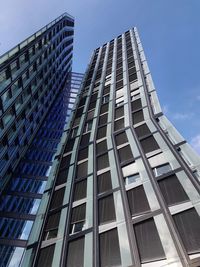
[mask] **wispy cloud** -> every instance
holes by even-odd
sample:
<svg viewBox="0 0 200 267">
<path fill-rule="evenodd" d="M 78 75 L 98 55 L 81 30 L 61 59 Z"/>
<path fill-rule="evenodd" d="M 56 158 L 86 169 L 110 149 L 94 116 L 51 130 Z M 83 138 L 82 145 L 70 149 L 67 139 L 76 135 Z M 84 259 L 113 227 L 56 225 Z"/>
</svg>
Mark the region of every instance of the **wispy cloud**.
<svg viewBox="0 0 200 267">
<path fill-rule="evenodd" d="M 187 120 L 192 118 L 194 114 L 192 113 L 174 113 L 173 115 L 172 113 L 172 118 L 175 120 Z"/>
<path fill-rule="evenodd" d="M 200 153 L 200 134 L 199 134 L 195 136 L 191 139 L 190 143 L 194 149 L 199 155 Z"/>
</svg>

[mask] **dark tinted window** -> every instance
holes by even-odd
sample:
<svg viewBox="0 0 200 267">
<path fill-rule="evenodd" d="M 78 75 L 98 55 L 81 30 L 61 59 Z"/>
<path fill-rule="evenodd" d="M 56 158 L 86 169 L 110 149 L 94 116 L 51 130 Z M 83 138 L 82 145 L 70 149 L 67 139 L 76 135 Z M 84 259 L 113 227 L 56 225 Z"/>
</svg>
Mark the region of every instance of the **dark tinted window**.
<svg viewBox="0 0 200 267">
<path fill-rule="evenodd" d="M 88 134 L 85 134 L 82 136 L 80 145 L 83 146 L 84 146 L 88 145 L 90 137 L 90 133 L 86 133 Z"/>
<path fill-rule="evenodd" d="M 106 154 L 108 153 L 104 154 L 98 157 L 97 160 L 97 170 L 99 170 L 103 169 L 107 167 L 109 167 L 109 163 L 108 154 Z"/>
<path fill-rule="evenodd" d="M 67 181 L 68 171 L 69 170 L 64 170 L 59 172 L 57 177 L 56 180 L 56 185 L 60 185 L 66 182 Z"/>
<path fill-rule="evenodd" d="M 141 145 L 145 153 L 148 153 L 153 151 L 159 149 L 159 147 L 154 137 L 153 136 L 149 136 L 149 137 L 142 140 L 141 141 Z"/>
<path fill-rule="evenodd" d="M 146 124 L 142 124 L 141 126 L 135 128 L 136 133 L 139 138 L 140 138 L 151 133 L 147 125 Z"/>
<path fill-rule="evenodd" d="M 141 109 L 140 111 L 136 111 L 138 112 L 133 113 L 132 118 L 133 116 L 133 124 L 139 123 L 140 122 L 144 120 L 143 112 Z"/>
<path fill-rule="evenodd" d="M 113 195 L 110 195 L 106 197 L 100 199 L 98 205 L 99 209 L 99 224 L 102 224 L 107 223 L 113 221 L 115 221 L 116 217 L 115 215 L 115 211 Z"/>
<path fill-rule="evenodd" d="M 120 253 L 118 236 L 117 229 L 113 229 L 104 233 L 100 234 L 100 266 L 102 267 L 121 266 L 121 262 Z"/>
<path fill-rule="evenodd" d="M 189 254 L 192 253 L 199 253 L 200 249 L 200 218 L 198 214 L 194 208 L 193 208 L 177 214 L 173 216 L 176 225 L 179 233 L 181 237 L 186 249 Z"/>
<path fill-rule="evenodd" d="M 97 139 L 100 139 L 106 136 L 107 126 L 103 126 L 105 127 L 98 128 L 97 135 Z"/>
<path fill-rule="evenodd" d="M 165 200 L 168 205 L 171 205 L 188 200 L 189 199 L 181 184 L 175 174 L 163 179 L 158 181 L 159 186 Z"/>
<path fill-rule="evenodd" d="M 77 166 L 77 178 L 80 178 L 88 176 L 87 175 L 88 162 L 87 161 L 82 163 L 78 165 Z"/>
<path fill-rule="evenodd" d="M 40 249 L 39 257 L 37 265 L 39 267 L 45 267 L 43 266 L 51 267 L 52 265 L 53 258 L 54 254 L 55 245 L 51 245 L 53 246 L 50 246 Z"/>
<path fill-rule="evenodd" d="M 54 209 L 59 207 L 62 206 L 64 195 L 65 191 L 65 187 L 62 188 L 58 190 L 54 191 L 51 202 L 50 209 Z"/>
<path fill-rule="evenodd" d="M 99 118 L 99 126 L 107 123 L 108 114 L 105 114 L 101 116 Z"/>
<path fill-rule="evenodd" d="M 119 118 L 124 116 L 124 106 L 122 106 L 120 107 L 115 109 L 115 119 Z"/>
<path fill-rule="evenodd" d="M 153 219 L 150 219 L 139 223 L 134 226 L 135 230 L 136 238 L 138 246 L 140 258 L 142 263 L 148 262 L 165 258 L 165 256 L 160 239 L 158 233 L 156 226 Z"/>
<path fill-rule="evenodd" d="M 141 99 L 137 99 L 137 100 L 131 102 L 131 107 L 132 111 L 135 111 L 142 108 L 142 106 Z"/>
<path fill-rule="evenodd" d="M 126 146 L 122 148 L 118 149 L 118 152 L 120 163 L 122 163 L 126 161 L 131 159 L 134 160 L 133 155 L 131 149 L 129 145 Z"/>
<path fill-rule="evenodd" d="M 116 141 L 116 145 L 118 146 L 127 142 L 128 142 L 127 135 L 126 137 L 126 132 L 123 132 L 115 136 Z"/>
<path fill-rule="evenodd" d="M 83 181 L 76 183 L 75 182 L 74 197 L 74 201 L 76 201 L 82 199 L 86 197 L 87 185 L 87 180 L 83 180 Z"/>
<path fill-rule="evenodd" d="M 147 198 L 145 192 L 142 185 L 137 187 L 132 189 L 128 191 L 127 190 L 127 195 L 130 209 L 131 215 L 134 216 L 136 215 L 150 210 L 150 209 Z"/>
<path fill-rule="evenodd" d="M 121 119 L 120 119 L 114 122 L 114 127 L 115 131 L 116 131 L 120 129 L 124 128 L 124 118 L 123 118 Z"/>
<path fill-rule="evenodd" d="M 84 238 L 80 238 L 73 241 L 69 242 L 68 252 L 67 263 L 67 267 L 83 267 L 84 265 Z"/>
<path fill-rule="evenodd" d="M 80 161 L 87 158 L 88 156 L 88 148 L 87 148 L 80 150 L 78 154 L 78 161 Z"/>
<path fill-rule="evenodd" d="M 112 189 L 111 177 L 110 172 L 106 172 L 102 174 L 98 176 L 97 175 L 98 187 L 98 193 L 102 193 L 107 191 L 111 189 Z"/>
<path fill-rule="evenodd" d="M 97 143 L 96 147 L 97 151 L 97 155 L 107 151 L 107 141 L 105 140 L 99 143 Z"/>
</svg>

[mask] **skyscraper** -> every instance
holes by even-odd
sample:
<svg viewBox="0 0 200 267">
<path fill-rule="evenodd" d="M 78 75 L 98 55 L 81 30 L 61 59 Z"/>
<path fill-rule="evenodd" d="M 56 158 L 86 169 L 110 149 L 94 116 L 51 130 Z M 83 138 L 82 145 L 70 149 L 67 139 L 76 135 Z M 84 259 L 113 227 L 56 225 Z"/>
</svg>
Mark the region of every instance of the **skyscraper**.
<svg viewBox="0 0 200 267">
<path fill-rule="evenodd" d="M 73 31 L 74 19 L 66 13 L 46 26 L 11 50 L 0 58 L 0 120 L 1 124 L 0 141 L 0 173 L 1 177 L 0 182 L 1 186 L 0 203 L 0 267 L 17 266 L 20 264 L 35 217 L 48 177 L 56 151 L 58 145 L 71 113 L 82 80 L 83 74 L 71 73 L 72 67 Z"/>
<path fill-rule="evenodd" d="M 200 199 L 199 190 L 200 162 L 199 158 L 162 112 L 140 40 L 135 27 L 95 50 L 85 76 L 84 82 L 74 110 L 72 119 L 66 131 L 63 135 L 41 203 L 32 229 L 22 267 L 32 266 L 36 267 L 49 266 L 76 267 L 141 266 L 154 267 L 168 266 L 172 267 L 187 266 L 200 266 Z"/>
</svg>

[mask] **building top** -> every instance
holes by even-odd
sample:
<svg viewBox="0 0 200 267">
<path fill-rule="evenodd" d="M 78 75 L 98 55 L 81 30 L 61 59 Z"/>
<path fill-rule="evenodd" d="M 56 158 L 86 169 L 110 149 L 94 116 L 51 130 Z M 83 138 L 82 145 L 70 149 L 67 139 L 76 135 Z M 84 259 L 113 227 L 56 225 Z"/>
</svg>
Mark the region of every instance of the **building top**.
<svg viewBox="0 0 200 267">
<path fill-rule="evenodd" d="M 2 55 L 0 57 L 0 65 L 4 63 L 6 61 L 11 57 L 13 56 L 30 43 L 34 40 L 44 32 L 58 22 L 65 17 L 69 17 L 67 18 L 74 20 L 74 17 L 65 12 L 60 16 L 43 27 L 32 35 L 27 38 L 17 45 Z"/>
</svg>

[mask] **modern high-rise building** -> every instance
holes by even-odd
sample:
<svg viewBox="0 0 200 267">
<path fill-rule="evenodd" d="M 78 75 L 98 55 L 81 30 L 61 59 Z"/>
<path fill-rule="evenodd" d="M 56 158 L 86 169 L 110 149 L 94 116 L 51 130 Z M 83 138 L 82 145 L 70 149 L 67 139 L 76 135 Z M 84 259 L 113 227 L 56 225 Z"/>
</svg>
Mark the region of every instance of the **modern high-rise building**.
<svg viewBox="0 0 200 267">
<path fill-rule="evenodd" d="M 173 267 L 200 266 L 200 161 L 199 157 L 163 114 L 161 109 L 139 37 L 135 27 L 95 50 L 93 54 L 70 122 L 66 131 L 63 135 L 58 152 L 56 156 L 28 242 L 27 249 L 22 266 L 47 267 L 106 267 L 115 266 Z"/>
<path fill-rule="evenodd" d="M 66 13 L 43 28 L 11 50 L 0 58 L 0 136 L 0 237 L 0 267 L 14 267 L 19 266 L 24 253 L 27 242 L 48 178 L 57 148 L 64 130 L 68 121 L 73 106 L 82 81 L 83 75 L 71 72 L 72 68 L 73 30 L 74 22 L 73 18 Z"/>
<path fill-rule="evenodd" d="M 0 267 L 118 267 L 196 267 L 200 265 L 200 159 L 165 116 L 162 112 L 140 40 L 135 27 L 98 48 L 93 53 L 78 96 L 72 94 L 77 93 L 83 75 L 77 74 L 70 75 L 71 67 L 71 50 L 59 45 L 66 38 L 71 41 L 73 33 L 69 34 L 68 31 L 73 31 L 73 20 L 69 15 L 64 15 L 48 26 L 32 39 L 34 48 L 45 50 L 50 40 L 65 31 L 40 59 L 42 63 L 52 52 L 54 63 L 49 59 L 45 69 L 43 69 L 41 86 L 48 89 L 44 99 L 39 103 L 39 99 L 43 94 L 39 91 L 36 96 L 32 95 L 30 105 L 40 105 L 29 121 L 30 126 L 43 107 L 48 114 L 38 119 L 31 132 L 33 138 L 25 138 L 25 132 L 21 135 L 16 124 L 12 135 L 7 129 L 12 129 L 7 122 L 11 120 L 10 111 L 17 115 L 17 105 L 11 89 L 9 99 L 15 105 L 9 105 L 8 111 L 1 105 L 2 128 L 6 136 L 2 145 L 2 155 L 7 155 L 2 161 L 2 172 L 9 175 L 2 175 L 3 194 L 0 206 L 0 236 Z M 9 133 L 11 138 L 26 139 L 26 153 L 14 154 L 12 162 L 9 157 Z M 0 80 L 2 85 L 15 83 L 8 52 L 8 60 L 3 69 Z M 18 46 L 17 55 L 29 53 L 24 60 L 30 69 L 29 38 L 24 49 Z M 52 70 L 51 76 L 58 71 L 50 87 L 48 84 L 52 79 L 44 77 L 48 70 Z M 54 97 L 49 109 L 44 103 L 49 93 Z M 65 119 L 69 114 L 67 109 L 73 109 L 69 122 L 66 127 Z M 74 100 L 70 102 L 63 95 L 67 91 Z M 29 106 L 25 107 L 22 118 L 29 113 Z M 17 84 L 17 89 L 24 82 L 22 76 Z M 6 92 L 8 87 L 2 87 L 2 95 Z M 57 150 L 55 149 L 62 133 L 62 137 Z M 59 53 L 67 58 L 59 59 Z M 58 91 L 63 91 L 61 95 L 55 96 Z M 21 66 L 18 58 L 17 66 Z M 69 79 L 73 81 L 69 87 Z M 17 124 L 18 119 L 12 120 Z M 39 75 L 40 70 L 36 69 Z"/>
</svg>

